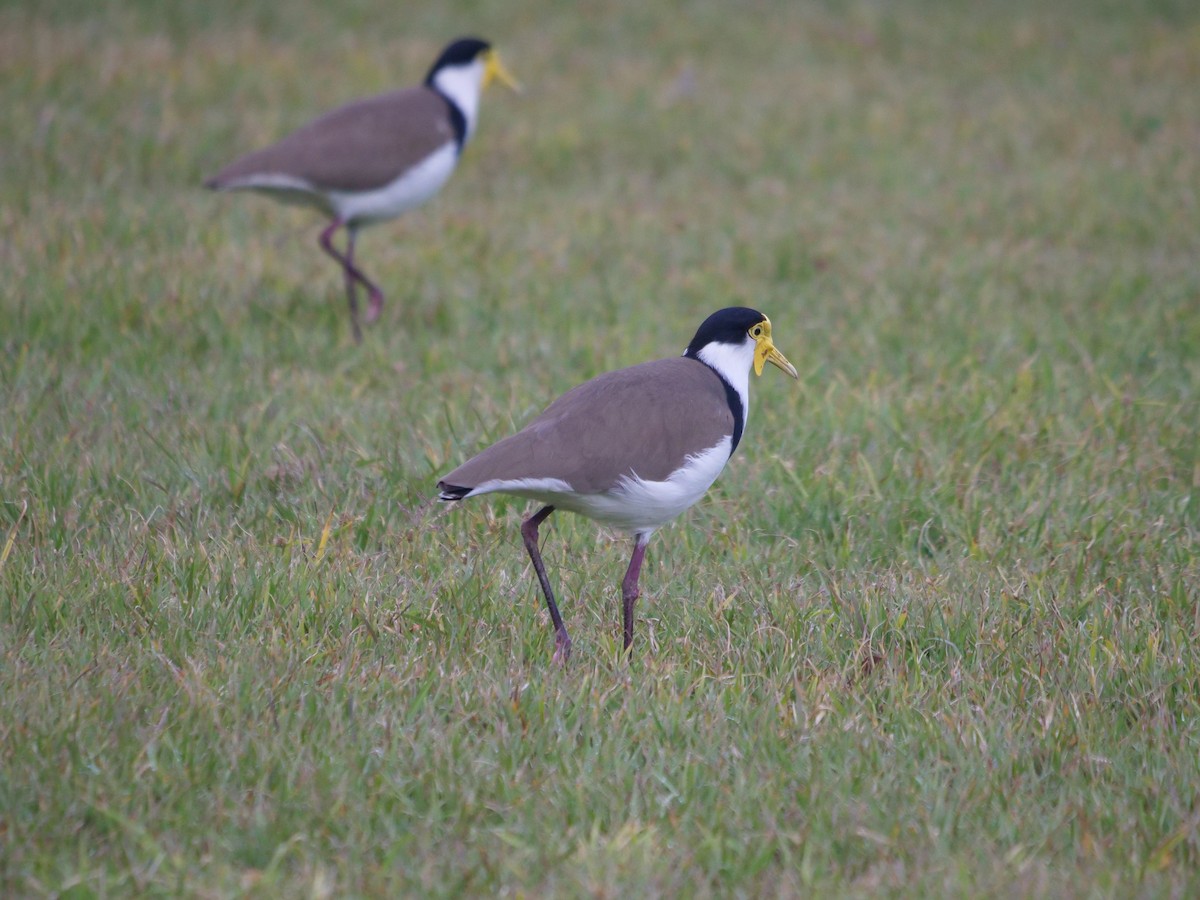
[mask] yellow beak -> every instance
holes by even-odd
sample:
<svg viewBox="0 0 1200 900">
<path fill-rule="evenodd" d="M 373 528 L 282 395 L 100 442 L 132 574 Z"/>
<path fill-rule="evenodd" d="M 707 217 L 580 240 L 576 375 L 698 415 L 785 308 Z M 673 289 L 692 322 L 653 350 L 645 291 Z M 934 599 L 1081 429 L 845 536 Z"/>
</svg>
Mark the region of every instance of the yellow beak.
<svg viewBox="0 0 1200 900">
<path fill-rule="evenodd" d="M 756 375 L 760 377 L 765 363 L 769 362 L 778 367 L 793 378 L 798 378 L 797 370 L 774 345 L 771 338 L 770 322 L 765 319 L 761 326 L 762 330 L 756 339 L 756 345 L 754 357 L 754 367 Z"/>
<path fill-rule="evenodd" d="M 499 82 L 517 93 L 521 93 L 522 89 L 520 85 L 504 66 L 495 50 L 488 50 L 486 60 L 486 65 L 483 82 L 485 88 L 495 81 Z"/>
</svg>

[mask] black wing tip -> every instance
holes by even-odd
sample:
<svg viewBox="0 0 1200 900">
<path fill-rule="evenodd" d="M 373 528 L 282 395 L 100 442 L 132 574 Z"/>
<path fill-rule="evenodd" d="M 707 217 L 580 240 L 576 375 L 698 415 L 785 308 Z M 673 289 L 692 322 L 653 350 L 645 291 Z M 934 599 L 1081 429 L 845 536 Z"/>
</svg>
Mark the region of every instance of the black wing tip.
<svg viewBox="0 0 1200 900">
<path fill-rule="evenodd" d="M 439 499 L 443 501 L 458 501 L 463 499 L 470 493 L 473 488 L 449 484 L 443 481 L 438 483 L 439 495 Z"/>
</svg>

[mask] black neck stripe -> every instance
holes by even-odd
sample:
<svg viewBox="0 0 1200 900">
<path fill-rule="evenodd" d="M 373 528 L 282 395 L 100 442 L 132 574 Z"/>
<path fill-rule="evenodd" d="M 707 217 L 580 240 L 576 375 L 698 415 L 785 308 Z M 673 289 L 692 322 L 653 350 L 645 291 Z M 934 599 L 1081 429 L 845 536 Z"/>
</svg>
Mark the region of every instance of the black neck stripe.
<svg viewBox="0 0 1200 900">
<path fill-rule="evenodd" d="M 715 368 L 700 358 L 690 346 L 684 353 L 684 357 L 692 359 L 704 365 L 718 377 L 725 390 L 727 402 L 734 421 L 734 426 L 731 440 L 730 457 L 740 442 L 743 433 L 745 420 L 745 410 L 740 395 L 728 380 Z"/>
<path fill-rule="evenodd" d="M 733 416 L 734 423 L 730 453 L 730 457 L 738 446 L 744 429 L 745 413 L 741 397 L 731 384 L 718 372 L 714 371 L 720 379 L 725 389 L 726 398 Z"/>
<path fill-rule="evenodd" d="M 431 87 L 446 103 L 451 124 L 454 134 L 458 153 L 461 154 L 467 138 L 467 122 L 464 113 L 453 100 L 431 85 Z"/>
</svg>

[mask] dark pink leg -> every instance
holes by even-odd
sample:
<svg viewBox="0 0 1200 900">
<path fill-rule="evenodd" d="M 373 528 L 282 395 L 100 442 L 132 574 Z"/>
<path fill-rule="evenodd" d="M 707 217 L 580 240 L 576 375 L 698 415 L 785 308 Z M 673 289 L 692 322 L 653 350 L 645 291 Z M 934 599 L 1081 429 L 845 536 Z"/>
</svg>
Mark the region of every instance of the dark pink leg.
<svg viewBox="0 0 1200 900">
<path fill-rule="evenodd" d="M 635 545 L 628 568 L 622 583 L 623 629 L 623 649 L 626 654 L 630 653 L 633 639 L 634 617 L 634 603 L 640 597 L 639 582 L 640 572 L 649 536 L 638 534 L 635 538 Z"/>
<path fill-rule="evenodd" d="M 322 249 L 342 266 L 345 278 L 352 325 L 356 342 L 361 342 L 361 331 L 359 325 L 355 281 L 363 284 L 368 291 L 369 297 L 368 322 L 374 321 L 378 316 L 382 306 L 383 298 L 382 292 L 354 265 L 353 258 L 356 226 L 346 223 L 339 219 L 334 219 L 321 233 L 319 242 Z M 332 235 L 344 225 L 347 230 L 347 253 L 344 255 L 335 248 L 332 242 Z"/>
<path fill-rule="evenodd" d="M 565 663 L 571 653 L 571 642 L 556 604 L 552 590 L 538 548 L 538 528 L 542 521 L 554 511 L 554 506 L 545 506 L 522 524 L 521 531 L 525 547 L 532 561 L 544 594 L 555 631 L 556 639 L 556 648 L 553 655 L 554 662 Z"/>
<path fill-rule="evenodd" d="M 368 292 L 368 307 L 365 320 L 368 324 L 377 320 L 381 312 L 383 303 L 383 295 L 380 289 L 372 282 L 353 264 L 355 241 L 357 233 L 357 227 L 351 226 L 347 228 L 348 236 L 347 258 L 356 276 L 364 285 Z"/>
</svg>

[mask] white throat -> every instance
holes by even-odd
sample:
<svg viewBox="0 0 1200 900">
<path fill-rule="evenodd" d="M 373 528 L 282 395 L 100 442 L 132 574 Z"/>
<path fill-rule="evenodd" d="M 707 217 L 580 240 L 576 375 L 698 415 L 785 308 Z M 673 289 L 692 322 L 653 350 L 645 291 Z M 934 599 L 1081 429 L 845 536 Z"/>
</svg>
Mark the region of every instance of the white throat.
<svg viewBox="0 0 1200 900">
<path fill-rule="evenodd" d="M 442 68 L 434 74 L 433 82 L 435 89 L 446 97 L 459 108 L 465 118 L 466 126 L 464 145 L 473 135 L 477 123 L 479 103 L 486 67 L 483 59 L 477 58 L 470 63 Z"/>
<path fill-rule="evenodd" d="M 744 418 L 748 421 L 749 409 L 749 378 L 753 363 L 756 344 L 748 335 L 740 344 L 717 342 L 710 343 L 701 348 L 697 355 L 699 359 L 718 372 L 734 389 L 741 400 Z"/>
</svg>

